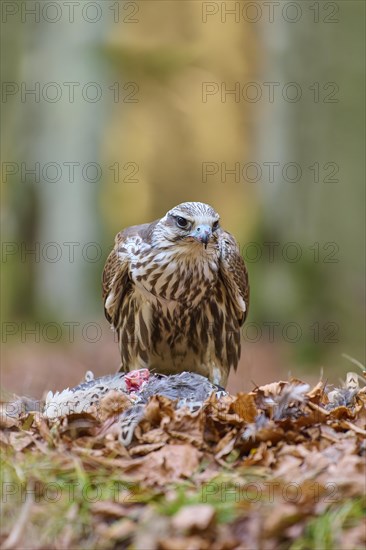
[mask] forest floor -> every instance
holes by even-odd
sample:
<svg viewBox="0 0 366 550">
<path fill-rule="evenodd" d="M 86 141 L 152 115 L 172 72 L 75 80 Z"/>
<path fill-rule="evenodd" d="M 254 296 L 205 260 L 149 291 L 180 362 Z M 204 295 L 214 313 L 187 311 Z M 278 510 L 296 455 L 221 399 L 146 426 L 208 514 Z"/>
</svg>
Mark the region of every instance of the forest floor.
<svg viewBox="0 0 366 550">
<path fill-rule="evenodd" d="M 42 412 L 11 412 L 8 402 L 2 404 L 0 440 L 2 451 L 1 478 L 2 502 L 1 541 L 3 549 L 149 549 L 170 550 L 293 549 L 364 549 L 366 541 L 365 465 L 366 447 L 366 391 L 361 378 L 349 372 L 344 388 L 329 388 L 321 381 L 313 387 L 299 380 L 280 381 L 217 399 L 212 395 L 199 411 L 193 413 L 185 408 L 176 410 L 171 400 L 161 396 L 153 396 L 146 407 L 145 417 L 136 429 L 132 443 L 126 448 L 118 441 L 119 429 L 118 418 L 126 405 L 124 396 L 115 391 L 109 393 L 95 406 L 81 414 L 70 414 L 54 421 L 47 419 Z"/>
</svg>

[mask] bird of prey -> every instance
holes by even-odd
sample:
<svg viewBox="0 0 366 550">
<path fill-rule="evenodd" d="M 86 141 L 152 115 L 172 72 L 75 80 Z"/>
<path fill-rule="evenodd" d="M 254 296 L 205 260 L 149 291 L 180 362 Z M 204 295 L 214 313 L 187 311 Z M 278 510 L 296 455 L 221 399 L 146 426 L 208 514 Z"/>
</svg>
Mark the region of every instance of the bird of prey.
<svg viewBox="0 0 366 550">
<path fill-rule="evenodd" d="M 106 262 L 103 273 L 103 294 L 105 314 L 118 336 L 121 359 L 121 372 L 145 368 L 163 374 L 178 374 L 184 371 L 194 372 L 206 377 L 215 384 L 225 387 L 230 369 L 236 369 L 240 355 L 240 328 L 247 316 L 249 301 L 249 288 L 247 271 L 236 241 L 232 235 L 221 228 L 218 213 L 209 205 L 198 202 L 186 202 L 176 206 L 160 219 L 150 223 L 129 227 L 117 234 L 114 247 Z"/>
</svg>

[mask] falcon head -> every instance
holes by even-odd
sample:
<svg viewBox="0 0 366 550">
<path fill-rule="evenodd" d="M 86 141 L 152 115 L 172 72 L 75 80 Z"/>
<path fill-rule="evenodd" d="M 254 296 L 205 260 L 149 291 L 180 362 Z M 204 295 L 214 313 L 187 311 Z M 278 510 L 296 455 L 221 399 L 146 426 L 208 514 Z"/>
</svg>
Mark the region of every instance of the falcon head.
<svg viewBox="0 0 366 550">
<path fill-rule="evenodd" d="M 157 224 L 154 231 L 155 242 L 160 246 L 168 246 L 173 243 L 186 246 L 197 245 L 204 245 L 206 250 L 209 244 L 216 242 L 216 233 L 219 228 L 219 215 L 212 207 L 204 203 L 196 202 L 186 202 L 178 205 L 171 209 L 167 213 Z"/>
</svg>

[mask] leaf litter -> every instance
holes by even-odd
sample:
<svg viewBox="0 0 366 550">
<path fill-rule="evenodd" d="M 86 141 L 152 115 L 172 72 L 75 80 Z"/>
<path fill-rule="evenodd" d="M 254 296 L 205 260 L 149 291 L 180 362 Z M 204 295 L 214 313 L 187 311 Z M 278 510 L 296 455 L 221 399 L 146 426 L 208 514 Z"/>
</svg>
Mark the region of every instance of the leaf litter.
<svg viewBox="0 0 366 550">
<path fill-rule="evenodd" d="M 164 550 L 284 548 L 295 550 L 324 547 L 337 549 L 364 548 L 366 541 L 365 467 L 366 445 L 366 388 L 355 373 L 348 373 L 346 381 L 340 388 L 329 387 L 321 381 L 313 388 L 298 379 L 275 382 L 255 388 L 249 393 L 211 395 L 197 408 L 193 409 L 164 395 L 150 395 L 144 402 L 129 444 L 123 446 L 120 436 L 121 418 L 136 400 L 136 394 L 129 395 L 114 387 L 85 411 L 70 412 L 50 417 L 39 408 L 23 405 L 21 399 L 2 404 L 0 410 L 2 462 L 2 525 L 1 540 L 3 548 L 127 548 Z"/>
</svg>

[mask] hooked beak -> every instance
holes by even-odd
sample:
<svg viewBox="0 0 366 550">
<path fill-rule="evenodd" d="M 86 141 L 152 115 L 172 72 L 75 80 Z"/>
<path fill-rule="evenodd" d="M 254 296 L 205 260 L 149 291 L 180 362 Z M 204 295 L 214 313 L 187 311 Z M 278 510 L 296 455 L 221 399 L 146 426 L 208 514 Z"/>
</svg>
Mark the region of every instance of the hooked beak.
<svg viewBox="0 0 366 550">
<path fill-rule="evenodd" d="M 189 235 L 198 241 L 203 243 L 207 249 L 207 245 L 212 235 L 212 230 L 210 226 L 208 225 L 203 224 L 201 225 L 196 227 L 192 233 Z"/>
</svg>

